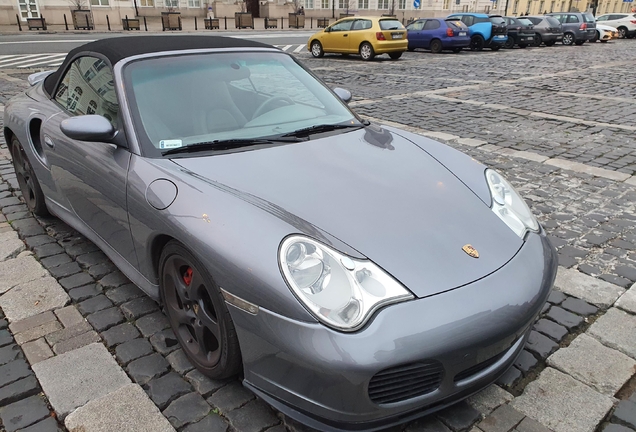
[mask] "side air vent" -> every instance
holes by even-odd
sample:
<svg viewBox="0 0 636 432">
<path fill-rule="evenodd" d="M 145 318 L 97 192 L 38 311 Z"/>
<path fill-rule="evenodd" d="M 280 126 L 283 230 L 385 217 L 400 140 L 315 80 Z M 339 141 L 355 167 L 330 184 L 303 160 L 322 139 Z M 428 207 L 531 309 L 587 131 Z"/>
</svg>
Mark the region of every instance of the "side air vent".
<svg viewBox="0 0 636 432">
<path fill-rule="evenodd" d="M 29 135 L 35 151 L 41 159 L 45 158 L 40 137 L 41 133 L 42 120 L 38 118 L 33 118 L 29 124 Z"/>
<path fill-rule="evenodd" d="M 438 388 L 441 383 L 444 370 L 442 364 L 436 361 L 430 362 L 418 362 L 386 369 L 375 374 L 370 381 L 368 393 L 371 400 L 378 404 L 384 404 L 402 401 L 432 392 Z"/>
<path fill-rule="evenodd" d="M 505 355 L 507 351 L 503 351 L 502 353 L 498 354 L 493 357 L 464 370 L 459 373 L 455 376 L 454 381 L 455 382 L 461 381 L 470 377 L 484 370 L 489 367 L 495 363 Z"/>
</svg>

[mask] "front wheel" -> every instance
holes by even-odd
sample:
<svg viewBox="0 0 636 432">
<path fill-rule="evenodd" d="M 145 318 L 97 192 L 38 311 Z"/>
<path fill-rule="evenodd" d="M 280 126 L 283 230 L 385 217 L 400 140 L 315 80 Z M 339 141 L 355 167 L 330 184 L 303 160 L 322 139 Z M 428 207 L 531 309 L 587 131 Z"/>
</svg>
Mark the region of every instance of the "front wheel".
<svg viewBox="0 0 636 432">
<path fill-rule="evenodd" d="M 374 50 L 371 44 L 367 42 L 363 42 L 365 43 L 362 43 L 359 49 L 359 53 L 362 59 L 366 61 L 372 61 L 375 56 Z"/>
<path fill-rule="evenodd" d="M 398 59 L 402 56 L 402 52 L 391 52 L 393 53 L 389 53 L 389 57 L 393 60 L 397 60 Z"/>
<path fill-rule="evenodd" d="M 11 140 L 11 151 L 13 166 L 22 196 L 29 210 L 38 216 L 48 216 L 49 214 L 45 203 L 45 199 L 42 191 L 34 171 L 22 146 L 18 139 L 14 136 Z"/>
<path fill-rule="evenodd" d="M 569 33 L 564 33 L 562 41 L 563 45 L 570 46 L 574 43 L 574 38 L 573 34 Z"/>
<path fill-rule="evenodd" d="M 508 49 L 512 49 L 514 47 L 515 43 L 514 39 L 510 37 L 508 37 L 508 38 L 504 45 L 504 48 Z"/>
<path fill-rule="evenodd" d="M 542 38 L 540 34 L 536 33 L 533 41 L 533 45 L 536 47 L 540 47 L 542 43 Z M 547 43 L 546 44 L 547 46 Z"/>
<path fill-rule="evenodd" d="M 623 27 L 619 27 L 621 28 L 618 28 L 618 37 L 622 39 L 627 37 L 627 28 Z"/>
<path fill-rule="evenodd" d="M 324 56 L 324 51 L 322 46 L 320 42 L 318 41 L 313 41 L 311 44 L 311 52 L 312 56 L 316 58 L 320 58 Z"/>
<path fill-rule="evenodd" d="M 474 51 L 482 51 L 484 47 L 485 43 L 484 38 L 479 35 L 475 35 L 471 37 L 470 49 Z"/>
<path fill-rule="evenodd" d="M 176 241 L 171 241 L 164 248 L 159 259 L 161 297 L 166 314 L 173 330 L 187 357 L 197 369 L 210 378 L 217 379 L 229 378 L 239 373 L 242 366 L 241 355 L 235 328 L 219 288 L 213 281 L 202 264 L 184 247 Z"/>
</svg>

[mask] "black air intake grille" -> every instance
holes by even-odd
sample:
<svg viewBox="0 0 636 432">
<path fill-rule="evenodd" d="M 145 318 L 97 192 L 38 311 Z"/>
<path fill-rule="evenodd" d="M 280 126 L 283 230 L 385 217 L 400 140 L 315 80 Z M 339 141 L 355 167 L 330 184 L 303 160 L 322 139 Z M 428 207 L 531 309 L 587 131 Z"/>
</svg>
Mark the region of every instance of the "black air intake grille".
<svg viewBox="0 0 636 432">
<path fill-rule="evenodd" d="M 505 351 L 499 354 L 498 354 L 491 358 L 473 366 L 464 370 L 456 375 L 454 379 L 454 383 L 460 381 L 470 377 L 484 370 L 492 365 L 502 358 L 507 351 Z"/>
<path fill-rule="evenodd" d="M 438 388 L 442 380 L 444 369 L 440 362 L 421 362 L 404 365 L 383 370 L 374 375 L 370 381 L 368 393 L 371 400 L 378 404 L 394 403 L 432 392 Z"/>
</svg>

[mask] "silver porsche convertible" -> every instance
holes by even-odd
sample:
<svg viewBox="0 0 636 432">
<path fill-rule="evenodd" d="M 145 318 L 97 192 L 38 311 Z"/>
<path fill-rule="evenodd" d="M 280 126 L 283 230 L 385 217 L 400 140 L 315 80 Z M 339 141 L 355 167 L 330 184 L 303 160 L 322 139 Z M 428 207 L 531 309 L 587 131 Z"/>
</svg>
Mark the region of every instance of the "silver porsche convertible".
<svg viewBox="0 0 636 432">
<path fill-rule="evenodd" d="M 553 247 L 523 199 L 503 176 L 445 145 L 398 129 L 368 123 L 348 108 L 349 91 L 329 88 L 292 56 L 264 44 L 230 38 L 191 36 L 143 36 L 96 41 L 72 50 L 58 70 L 31 75 L 29 89 L 6 104 L 4 129 L 24 201 L 36 215 L 54 214 L 98 245 L 129 279 L 162 305 L 183 350 L 198 369 L 214 379 L 242 375 L 244 385 L 284 414 L 320 430 L 374 430 L 411 420 L 466 398 L 499 378 L 515 361 L 553 285 L 557 266 Z"/>
</svg>

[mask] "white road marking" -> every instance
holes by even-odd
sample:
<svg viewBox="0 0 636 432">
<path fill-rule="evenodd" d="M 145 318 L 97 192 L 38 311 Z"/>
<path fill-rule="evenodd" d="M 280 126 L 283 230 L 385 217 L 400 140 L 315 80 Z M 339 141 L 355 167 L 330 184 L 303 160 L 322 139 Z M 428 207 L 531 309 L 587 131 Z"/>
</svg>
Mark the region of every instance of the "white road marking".
<svg viewBox="0 0 636 432">
<path fill-rule="evenodd" d="M 304 49 L 305 47 L 304 45 L 300 45 L 292 52 L 297 53 Z"/>
<path fill-rule="evenodd" d="M 30 67 L 36 65 L 44 65 L 49 63 L 58 61 L 67 55 L 65 54 L 51 54 L 53 55 L 44 56 L 40 59 L 36 60 L 33 62 L 31 62 L 17 66 L 19 68 L 23 68 Z"/>
</svg>

